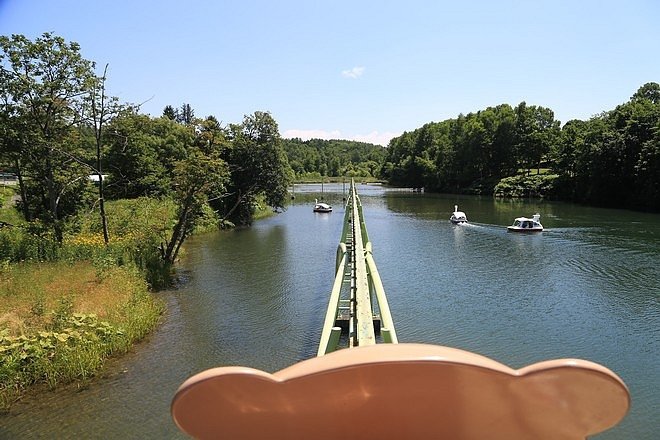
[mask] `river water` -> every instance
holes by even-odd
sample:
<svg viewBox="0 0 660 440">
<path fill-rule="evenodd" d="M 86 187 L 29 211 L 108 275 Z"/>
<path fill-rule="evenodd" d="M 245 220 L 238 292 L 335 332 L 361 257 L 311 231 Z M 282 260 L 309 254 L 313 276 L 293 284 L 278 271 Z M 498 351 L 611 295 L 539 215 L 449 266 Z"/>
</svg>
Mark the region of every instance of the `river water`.
<svg viewBox="0 0 660 440">
<path fill-rule="evenodd" d="M 515 368 L 551 358 L 582 358 L 601 363 L 624 379 L 632 394 L 632 409 L 621 424 L 594 439 L 656 439 L 660 428 L 660 215 L 533 201 L 501 201 L 486 197 L 422 194 L 367 185 L 359 186 L 367 227 L 400 341 L 445 345 L 473 351 Z M 311 209 L 314 199 L 321 197 L 319 185 L 296 186 L 295 198 L 287 211 L 256 223 L 250 228 L 198 236 L 189 240 L 182 262 L 180 289 L 158 293 L 169 305 L 162 327 L 126 356 L 109 363 L 103 376 L 80 390 L 62 390 L 25 399 L 0 419 L 0 438 L 185 438 L 172 423 L 168 408 L 175 390 L 189 375 L 219 365 L 244 365 L 273 372 L 315 355 L 333 277 L 335 253 L 342 227 L 344 185 L 325 185 L 322 196 L 336 208 L 331 214 L 314 214 Z M 529 216 L 538 211 L 546 231 L 533 235 L 508 234 L 505 227 L 517 216 Z M 455 203 L 468 214 L 469 225 L 456 226 L 447 221 Z"/>
</svg>

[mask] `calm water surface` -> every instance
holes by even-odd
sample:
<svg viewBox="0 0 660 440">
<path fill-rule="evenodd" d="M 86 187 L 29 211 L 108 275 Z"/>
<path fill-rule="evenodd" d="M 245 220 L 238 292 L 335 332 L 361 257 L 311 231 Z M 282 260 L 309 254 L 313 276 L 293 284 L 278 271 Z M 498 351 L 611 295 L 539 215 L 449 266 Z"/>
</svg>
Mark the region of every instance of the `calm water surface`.
<svg viewBox="0 0 660 440">
<path fill-rule="evenodd" d="M 660 428 L 660 216 L 563 204 L 424 194 L 388 190 L 375 186 L 359 187 L 369 234 L 401 342 L 439 343 L 480 353 L 515 368 L 550 358 L 584 358 L 603 364 L 620 375 L 631 389 L 633 409 L 619 426 L 594 438 L 603 439 L 656 439 Z M 272 372 L 315 355 L 333 276 L 334 257 L 341 231 L 343 214 L 342 185 L 324 185 L 324 198 L 336 208 L 332 214 L 314 214 L 311 209 L 314 198 L 321 198 L 318 186 L 296 186 L 296 199 L 286 212 L 256 223 L 252 228 L 195 237 L 188 243 L 182 271 L 185 281 L 178 290 L 159 293 L 168 304 L 168 314 L 159 330 L 127 356 L 110 364 L 104 377 L 80 391 L 61 391 L 27 399 L 0 420 L 0 438 L 183 438 L 170 419 L 169 404 L 176 389 L 187 377 L 207 368 L 222 365 L 245 365 Z M 539 235 L 507 234 L 505 226 L 519 215 L 530 216 L 538 211 L 546 230 Z M 469 216 L 469 225 L 455 226 L 447 221 L 455 203 Z"/>
</svg>

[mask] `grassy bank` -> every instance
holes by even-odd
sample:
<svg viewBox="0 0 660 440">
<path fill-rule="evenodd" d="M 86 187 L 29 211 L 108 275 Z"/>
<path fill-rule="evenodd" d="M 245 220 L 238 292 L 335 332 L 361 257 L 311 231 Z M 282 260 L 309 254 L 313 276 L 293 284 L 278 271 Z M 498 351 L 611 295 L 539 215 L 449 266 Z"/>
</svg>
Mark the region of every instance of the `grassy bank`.
<svg viewBox="0 0 660 440">
<path fill-rule="evenodd" d="M 83 383 L 99 371 L 108 357 L 126 352 L 131 346 L 155 328 L 164 309 L 164 305 L 149 292 L 149 288 L 163 287 L 169 282 L 171 268 L 160 259 L 159 247 L 169 234 L 174 220 L 175 207 L 172 201 L 146 198 L 111 202 L 106 205 L 110 227 L 110 243 L 106 246 L 102 237 L 100 221 L 96 212 L 80 215 L 67 225 L 63 243 L 59 244 L 39 224 L 26 224 L 9 201 L 12 188 L 2 193 L 4 203 L 0 210 L 0 220 L 16 226 L 0 228 L 0 410 L 6 410 L 33 385 L 52 388 L 65 383 Z"/>
<path fill-rule="evenodd" d="M 132 344 L 141 339 L 156 326 L 163 311 L 163 304 L 148 292 L 147 285 L 140 273 L 135 268 L 114 266 L 100 267 L 86 261 L 72 262 L 61 262 L 4 264 L 0 268 L 0 409 L 5 410 L 32 385 L 43 384 L 51 388 L 64 383 L 87 380 L 97 372 L 110 355 L 126 352 Z"/>
<path fill-rule="evenodd" d="M 56 243 L 47 227 L 23 221 L 10 202 L 15 190 L 9 188 L 1 193 L 0 220 L 14 226 L 0 227 L 0 411 L 5 411 L 30 388 L 36 386 L 51 388 L 67 383 L 83 383 L 99 371 L 108 357 L 126 352 L 131 346 L 155 328 L 165 306 L 148 291 L 168 286 L 171 280 L 172 268 L 161 256 L 162 246 L 171 235 L 176 218 L 176 206 L 172 200 L 147 198 L 111 201 L 106 204 L 110 243 L 104 243 L 100 218 L 95 210 L 80 214 L 67 223 L 62 243 Z M 218 220 L 213 211 L 207 206 L 194 232 L 201 233 L 218 229 Z M 260 198 L 254 208 L 255 219 L 266 217 L 274 212 Z"/>
</svg>

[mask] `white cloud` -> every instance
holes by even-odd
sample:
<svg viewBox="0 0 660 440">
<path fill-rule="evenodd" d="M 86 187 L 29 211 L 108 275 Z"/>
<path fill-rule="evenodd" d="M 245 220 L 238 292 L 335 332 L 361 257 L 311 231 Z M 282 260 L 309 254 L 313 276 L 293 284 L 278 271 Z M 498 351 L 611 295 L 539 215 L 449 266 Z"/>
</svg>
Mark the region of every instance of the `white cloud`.
<svg viewBox="0 0 660 440">
<path fill-rule="evenodd" d="M 388 146 L 389 141 L 393 138 L 401 135 L 401 133 L 387 132 L 380 133 L 377 131 L 372 131 L 371 133 L 364 135 L 356 135 L 352 137 L 352 140 L 369 143 L 376 144 L 384 146 Z"/>
<path fill-rule="evenodd" d="M 327 140 L 338 139 L 352 140 L 386 146 L 392 138 L 400 135 L 402 133 L 386 132 L 381 133 L 376 130 L 364 135 L 344 135 L 338 130 L 329 131 L 323 130 L 306 130 L 292 129 L 285 131 L 281 134 L 283 138 L 299 138 L 303 140 L 316 139 L 323 139 Z"/>
<path fill-rule="evenodd" d="M 365 70 L 365 67 L 354 67 L 351 69 L 342 71 L 341 74 L 343 77 L 348 78 L 356 79 L 361 76 L 362 76 Z"/>
</svg>

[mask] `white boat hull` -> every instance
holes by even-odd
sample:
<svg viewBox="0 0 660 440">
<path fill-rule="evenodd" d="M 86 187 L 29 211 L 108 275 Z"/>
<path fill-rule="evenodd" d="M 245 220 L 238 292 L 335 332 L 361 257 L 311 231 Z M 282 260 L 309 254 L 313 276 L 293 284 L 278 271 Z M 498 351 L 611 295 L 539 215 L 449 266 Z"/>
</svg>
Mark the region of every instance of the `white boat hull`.
<svg viewBox="0 0 660 440">
<path fill-rule="evenodd" d="M 523 232 L 521 233 L 539 232 L 543 231 L 543 226 L 540 222 L 540 214 L 536 213 L 531 219 L 526 217 L 519 217 L 515 219 L 513 225 L 507 227 L 507 230 L 511 232 Z"/>
<path fill-rule="evenodd" d="M 508 231 L 513 232 L 529 233 L 536 232 L 542 232 L 544 228 L 540 227 L 525 228 L 513 226 L 508 226 L 507 229 Z"/>
</svg>

